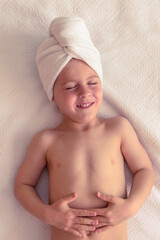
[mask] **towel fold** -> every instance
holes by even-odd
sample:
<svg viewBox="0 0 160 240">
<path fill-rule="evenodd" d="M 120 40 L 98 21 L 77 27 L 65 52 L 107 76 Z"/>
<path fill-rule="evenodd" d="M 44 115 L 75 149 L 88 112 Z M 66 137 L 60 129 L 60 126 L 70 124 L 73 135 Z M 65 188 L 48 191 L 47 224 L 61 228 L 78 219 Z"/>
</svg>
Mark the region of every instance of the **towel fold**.
<svg viewBox="0 0 160 240">
<path fill-rule="evenodd" d="M 40 46 L 37 52 L 36 60 L 37 66 L 42 83 L 45 90 L 50 101 L 52 101 L 53 95 L 53 87 L 56 80 L 59 74 L 69 61 L 73 58 L 81 60 L 88 64 L 98 75 L 102 81 L 102 68 L 99 51 L 96 48 L 90 38 L 90 35 L 83 19 L 76 17 L 60 17 L 53 20 L 50 25 L 49 30 L 50 37 L 45 40 Z"/>
</svg>

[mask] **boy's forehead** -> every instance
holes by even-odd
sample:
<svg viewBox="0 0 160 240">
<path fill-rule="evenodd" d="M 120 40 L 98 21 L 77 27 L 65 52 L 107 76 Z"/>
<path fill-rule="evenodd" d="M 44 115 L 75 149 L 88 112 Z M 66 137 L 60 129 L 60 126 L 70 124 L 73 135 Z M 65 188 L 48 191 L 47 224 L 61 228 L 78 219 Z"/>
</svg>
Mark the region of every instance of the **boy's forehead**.
<svg viewBox="0 0 160 240">
<path fill-rule="evenodd" d="M 67 64 L 62 70 L 59 75 L 59 76 L 64 77 L 72 77 L 73 74 L 74 78 L 76 75 L 78 78 L 77 73 L 82 75 L 87 74 L 89 78 L 92 75 L 94 75 L 98 77 L 98 76 L 94 70 L 88 65 L 83 61 L 81 60 L 75 59 L 71 59 Z"/>
</svg>

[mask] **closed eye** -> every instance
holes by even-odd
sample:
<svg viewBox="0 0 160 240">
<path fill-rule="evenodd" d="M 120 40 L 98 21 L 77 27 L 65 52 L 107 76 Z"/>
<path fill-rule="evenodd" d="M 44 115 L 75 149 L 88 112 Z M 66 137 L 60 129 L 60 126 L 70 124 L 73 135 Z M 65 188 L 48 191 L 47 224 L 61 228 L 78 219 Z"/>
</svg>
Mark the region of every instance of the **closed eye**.
<svg viewBox="0 0 160 240">
<path fill-rule="evenodd" d="M 97 85 L 97 82 L 90 82 L 92 83 L 88 83 L 88 85 Z"/>
<path fill-rule="evenodd" d="M 71 87 L 66 87 L 66 90 L 71 90 L 77 87 L 75 86 Z"/>
</svg>

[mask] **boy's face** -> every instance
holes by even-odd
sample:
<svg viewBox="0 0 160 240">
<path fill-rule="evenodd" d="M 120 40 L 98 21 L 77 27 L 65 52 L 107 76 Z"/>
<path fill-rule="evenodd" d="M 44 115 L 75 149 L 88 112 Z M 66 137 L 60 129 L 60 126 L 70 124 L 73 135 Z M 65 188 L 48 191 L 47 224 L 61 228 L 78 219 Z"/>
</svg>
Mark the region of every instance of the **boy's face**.
<svg viewBox="0 0 160 240">
<path fill-rule="evenodd" d="M 54 96 L 53 100 L 58 106 L 63 116 L 75 122 L 88 122 L 92 120 L 97 114 L 101 104 L 103 96 L 102 87 L 101 82 L 98 76 L 93 69 L 88 66 L 87 64 L 80 60 L 72 59 L 64 68 L 58 76 L 54 86 Z"/>
</svg>

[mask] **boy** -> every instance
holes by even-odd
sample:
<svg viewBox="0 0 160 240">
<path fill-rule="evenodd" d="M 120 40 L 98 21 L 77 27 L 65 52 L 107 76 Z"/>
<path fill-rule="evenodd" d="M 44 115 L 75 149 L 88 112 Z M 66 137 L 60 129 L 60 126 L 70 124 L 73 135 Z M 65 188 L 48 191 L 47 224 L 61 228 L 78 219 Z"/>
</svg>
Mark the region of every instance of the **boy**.
<svg viewBox="0 0 160 240">
<path fill-rule="evenodd" d="M 116 117 L 109 119 L 102 119 L 97 116 L 103 97 L 101 78 L 102 80 L 100 59 L 98 53 L 90 39 L 83 20 L 76 18 L 58 18 L 51 23 L 50 30 L 51 37 L 42 44 L 37 55 L 37 63 L 42 82 L 50 100 L 56 103 L 62 113 L 63 119 L 62 123 L 54 129 L 42 131 L 35 136 L 31 142 L 26 157 L 19 170 L 15 183 L 15 194 L 20 203 L 32 214 L 52 226 L 51 236 L 51 240 L 77 240 L 82 237 L 88 240 L 127 240 L 127 219 L 136 214 L 146 199 L 152 187 L 154 179 L 154 172 L 149 158 L 145 150 L 139 141 L 130 123 L 124 117 Z M 49 175 L 49 205 L 44 204 L 35 190 L 35 189 L 43 168 L 47 165 Z M 133 183 L 128 198 L 126 192 L 124 169 L 124 158 L 133 174 Z"/>
</svg>

